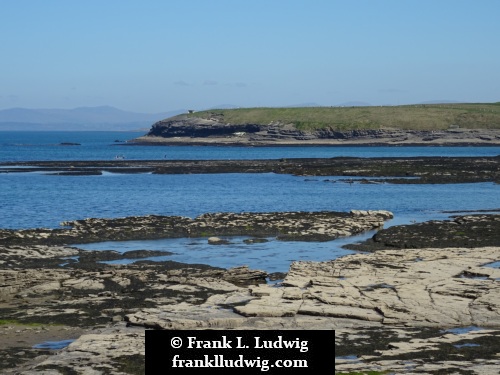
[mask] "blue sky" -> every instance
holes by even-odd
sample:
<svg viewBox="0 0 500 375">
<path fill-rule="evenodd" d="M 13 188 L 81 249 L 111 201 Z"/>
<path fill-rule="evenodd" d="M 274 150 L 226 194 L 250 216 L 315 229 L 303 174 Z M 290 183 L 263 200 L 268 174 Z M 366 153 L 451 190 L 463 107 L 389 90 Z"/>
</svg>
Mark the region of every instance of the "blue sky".
<svg viewBox="0 0 500 375">
<path fill-rule="evenodd" d="M 14 0 L 1 0 L 0 5 L 0 109 L 15 107 L 34 108 L 67 108 L 108 105 L 127 110 L 152 113 L 186 108 L 201 109 L 229 103 L 242 107 L 295 105 L 300 104 L 337 105 L 345 102 L 360 101 L 375 105 L 416 103 L 433 100 L 453 100 L 465 102 L 495 102 L 500 100 L 500 0 L 257 0 L 247 1 L 225 0 Z"/>
</svg>

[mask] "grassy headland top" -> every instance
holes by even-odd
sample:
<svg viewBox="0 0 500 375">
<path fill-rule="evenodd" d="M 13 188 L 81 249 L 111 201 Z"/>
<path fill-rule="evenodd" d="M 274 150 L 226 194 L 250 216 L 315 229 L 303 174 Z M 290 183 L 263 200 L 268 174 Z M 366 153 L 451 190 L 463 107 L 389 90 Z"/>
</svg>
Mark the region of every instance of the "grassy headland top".
<svg viewBox="0 0 500 375">
<path fill-rule="evenodd" d="M 293 124 L 298 130 L 312 130 L 324 128 L 329 128 L 339 130 L 366 129 L 436 130 L 442 130 L 457 127 L 469 129 L 500 129 L 500 102 L 494 103 L 433 104 L 422 105 L 382 106 L 347 107 L 255 108 L 223 109 L 216 109 L 191 113 L 188 117 L 195 117 L 207 119 L 217 119 L 220 123 L 235 124 L 256 124 L 260 125 L 281 124 Z"/>
</svg>

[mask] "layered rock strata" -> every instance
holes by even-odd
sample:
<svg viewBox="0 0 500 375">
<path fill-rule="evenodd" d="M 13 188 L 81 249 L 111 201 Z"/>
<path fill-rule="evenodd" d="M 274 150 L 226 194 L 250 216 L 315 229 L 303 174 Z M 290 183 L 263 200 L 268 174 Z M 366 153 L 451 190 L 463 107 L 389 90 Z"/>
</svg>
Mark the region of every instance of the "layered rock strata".
<svg viewBox="0 0 500 375">
<path fill-rule="evenodd" d="M 281 318 L 291 318 L 297 327 L 307 328 L 307 318 L 305 325 L 301 324 L 303 318 L 316 316 L 349 319 L 417 327 L 422 326 L 450 327 L 475 325 L 485 327 L 500 327 L 500 269 L 484 265 L 497 261 L 500 254 L 499 246 L 474 249 L 461 248 L 408 250 L 404 252 L 384 250 L 371 254 L 357 254 L 326 262 L 293 262 L 280 288 L 270 285 L 261 285 L 250 288 L 246 294 L 239 291 L 231 296 L 234 306 L 231 312 L 212 311 L 210 306 L 220 304 L 221 298 L 217 296 L 196 308 L 197 314 L 185 314 L 190 309 L 185 306 L 167 307 L 163 309 L 146 310 L 126 316 L 129 322 L 135 324 L 153 325 L 158 328 L 193 328 L 204 323 L 208 326 L 224 326 L 225 322 L 231 327 L 247 325 L 247 321 L 240 317 Z M 269 328 L 280 323 L 268 319 Z M 228 306 L 227 295 L 223 304 Z M 181 319 L 177 324 L 175 315 Z"/>
<path fill-rule="evenodd" d="M 481 144 L 500 144 L 500 131 L 496 129 L 471 130 L 458 128 L 445 130 L 410 130 L 388 129 L 365 129 L 341 131 L 331 128 L 325 128 L 311 131 L 299 130 L 292 124 L 281 123 L 277 122 L 266 125 L 260 124 L 231 124 L 222 122 L 215 116 L 209 119 L 180 115 L 154 123 L 148 134 L 133 141 L 137 144 L 210 144 L 233 145 L 319 145 L 338 144 L 349 145 L 353 144 L 398 145 L 429 145 L 452 144 L 458 145 Z"/>
<path fill-rule="evenodd" d="M 500 247 L 477 248 L 417 249 L 404 251 L 392 250 L 378 251 L 372 254 L 358 254 L 327 262 L 294 262 L 281 287 L 261 285 L 210 297 L 205 303 L 195 306 L 185 303 L 174 306 L 160 306 L 154 309 L 146 309 L 127 315 L 125 319 L 132 325 L 163 329 L 336 329 L 336 371 L 373 371 L 403 373 L 436 374 L 445 372 L 465 371 L 470 374 L 496 374 L 500 364 L 500 287 L 500 269 L 488 266 L 500 258 Z"/>
<path fill-rule="evenodd" d="M 91 256 L 79 267 L 74 263 L 62 267 L 55 264 L 65 258 L 81 255 L 80 250 L 61 246 L 3 246 L 0 250 L 0 259 L 4 260 L 0 274 L 0 315 L 18 323 L 36 322 L 50 328 L 50 323 L 87 327 L 89 331 L 56 355 L 24 347 L 14 347 L 1 353 L 7 361 L 18 362 L 20 366 L 1 368 L 6 373 L 46 374 L 83 373 L 135 374 L 144 372 L 144 328 L 173 329 L 336 329 L 336 370 L 342 372 L 371 371 L 428 374 L 451 373 L 496 374 L 500 365 L 500 267 L 500 246 L 485 245 L 480 240 L 496 222 L 496 215 L 468 215 L 452 219 L 457 223 L 435 222 L 430 226 L 412 225 L 397 233 L 425 237 L 425 228 L 429 229 L 428 242 L 419 241 L 414 249 L 404 248 L 404 241 L 395 242 L 395 247 L 366 254 L 355 254 L 327 262 L 295 262 L 280 285 L 264 284 L 265 273 L 242 267 L 226 270 L 197 265 L 184 265 L 171 262 L 154 263 L 146 262 L 122 266 L 93 263 L 98 257 Z M 471 246 L 456 246 L 452 236 L 435 247 L 425 246 L 460 222 L 472 224 L 464 230 L 471 239 L 476 232 L 478 240 Z M 3 331 L 4 337 L 20 335 L 27 329 L 8 325 Z M 39 261 L 40 268 L 22 267 L 23 255 Z M 349 214 L 370 217 L 368 211 Z M 377 233 L 391 232 L 391 228 Z M 305 242 L 304 247 L 315 245 Z"/>
<path fill-rule="evenodd" d="M 58 247 L 54 249 L 48 246 L 38 246 L 30 255 L 43 254 L 39 264 L 40 268 L 0 268 L 0 334 L 2 338 L 0 342 L 0 372 L 7 374 L 31 373 L 44 374 L 76 373 L 139 374 L 144 372 L 144 329 L 127 328 L 123 322 L 126 315 L 148 308 L 154 308 L 165 305 L 178 306 L 186 304 L 194 308 L 207 300 L 210 296 L 243 290 L 249 285 L 265 283 L 266 272 L 239 267 L 226 270 L 200 265 L 189 265 L 172 262 L 142 263 L 131 265 L 111 265 L 88 262 L 81 267 L 72 266 L 56 267 L 50 260 L 53 255 L 61 264 L 63 260 L 55 255 L 60 251 L 69 255 L 75 250 Z M 32 347 L 45 341 L 73 340 L 79 338 L 57 356 L 53 350 Z M 10 249 L 0 248 L 1 253 Z"/>
</svg>

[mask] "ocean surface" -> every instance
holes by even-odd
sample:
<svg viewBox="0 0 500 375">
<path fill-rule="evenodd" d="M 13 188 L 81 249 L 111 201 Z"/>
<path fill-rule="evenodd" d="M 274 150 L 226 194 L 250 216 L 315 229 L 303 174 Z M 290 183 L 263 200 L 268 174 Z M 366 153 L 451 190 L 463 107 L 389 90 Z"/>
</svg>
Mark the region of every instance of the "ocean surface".
<svg viewBox="0 0 500 375">
<path fill-rule="evenodd" d="M 442 211 L 496 210 L 500 208 L 500 185 L 489 183 L 433 185 L 414 185 L 345 183 L 342 176 L 304 177 L 268 173 L 262 174 L 210 174 L 188 175 L 123 174 L 107 173 L 101 176 L 58 176 L 39 173 L 0 173 L 0 227 L 13 229 L 42 227 L 57 228 L 60 222 L 91 217 L 118 217 L 155 214 L 193 217 L 206 212 L 234 212 L 317 211 L 321 210 L 348 211 L 352 209 L 389 210 L 396 216 L 385 226 L 447 218 L 450 214 Z M 299 157 L 328 157 L 343 156 L 366 157 L 429 156 L 495 156 L 500 154 L 500 147 L 257 147 L 175 146 L 130 146 L 124 142 L 143 134 L 124 132 L 0 132 L 0 162 L 10 162 L 36 160 L 111 160 L 117 157 L 146 160 L 170 159 L 174 160 L 199 159 L 273 159 Z M 340 249 L 340 245 L 369 237 L 373 232 L 361 236 L 322 243 L 281 242 L 271 239 L 268 243 L 248 245 L 243 242 L 243 238 L 233 238 L 228 246 L 208 246 L 206 239 L 178 239 L 90 244 L 80 247 L 91 249 L 111 249 L 121 251 L 148 249 L 171 251 L 176 255 L 163 258 L 184 262 L 210 264 L 214 266 L 228 267 L 246 264 L 254 268 L 284 272 L 293 260 L 327 260 L 351 252 Z M 77 143 L 81 145 L 64 146 L 60 143 Z"/>
<path fill-rule="evenodd" d="M 268 159 L 313 157 L 314 158 L 325 158 L 342 156 L 361 157 L 436 156 L 493 156 L 500 155 L 500 147 L 413 147 L 409 146 L 395 147 L 357 147 L 335 146 L 284 147 L 192 146 L 131 146 L 128 141 L 143 135 L 143 132 L 55 132 L 50 131 L 42 132 L 28 132 L 0 131 L 0 162 L 40 160 L 112 160 L 117 157 L 133 160 L 157 160 L 161 159 L 182 160 L 229 159 Z M 61 145 L 65 143 L 79 143 L 79 146 Z"/>
</svg>

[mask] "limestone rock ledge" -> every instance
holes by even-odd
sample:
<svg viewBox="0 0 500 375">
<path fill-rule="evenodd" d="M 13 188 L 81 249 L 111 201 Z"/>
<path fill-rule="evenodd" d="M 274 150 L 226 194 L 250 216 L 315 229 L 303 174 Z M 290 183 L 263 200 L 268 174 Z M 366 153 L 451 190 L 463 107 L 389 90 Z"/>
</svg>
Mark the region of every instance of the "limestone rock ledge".
<svg viewBox="0 0 500 375">
<path fill-rule="evenodd" d="M 185 320 L 187 308 L 170 306 L 152 310 L 145 309 L 125 318 L 132 324 L 154 326 L 158 328 L 185 328 L 208 327 L 232 328 L 247 326 L 249 322 L 239 317 L 257 317 L 270 328 L 283 324 L 280 319 L 275 323 L 272 318 L 292 318 L 294 326 L 308 329 L 300 323 L 304 318 L 313 316 L 350 319 L 387 324 L 417 327 L 451 327 L 475 325 L 483 327 L 500 327 L 500 269 L 483 265 L 499 260 L 500 247 L 486 247 L 473 249 L 461 248 L 408 250 L 404 252 L 387 250 L 369 254 L 354 254 L 333 261 L 321 262 L 294 262 L 280 288 L 270 285 L 259 285 L 250 287 L 247 294 L 238 291 L 223 297 L 233 302 L 209 300 L 196 308 L 197 314 Z M 233 308 L 223 312 L 213 309 L 216 305 Z"/>
<path fill-rule="evenodd" d="M 260 316 L 313 315 L 339 317 L 380 322 L 384 324 L 403 324 L 409 326 L 436 326 L 443 327 L 477 325 L 485 327 L 500 326 L 500 269 L 482 265 L 497 261 L 500 255 L 500 247 L 488 247 L 479 249 L 449 248 L 445 250 L 423 249 L 407 251 L 387 250 L 369 254 L 357 254 L 326 262 L 294 262 L 280 289 L 267 286 L 259 286 L 250 292 L 260 297 L 242 306 L 235 307 L 235 311 L 246 316 Z"/>
<path fill-rule="evenodd" d="M 99 332 L 89 332 L 55 355 L 39 359 L 25 374 L 60 374 L 60 369 L 70 369 L 76 373 L 103 373 L 118 374 L 135 372 L 123 367 L 128 363 L 142 363 L 144 356 L 144 328 L 167 329 L 336 329 L 336 371 L 350 372 L 372 370 L 399 373 L 435 373 L 444 369 L 450 374 L 458 368 L 473 374 L 496 374 L 500 365 L 500 287 L 500 269 L 489 264 L 500 259 L 500 247 L 436 249 L 386 250 L 368 254 L 354 254 L 333 261 L 321 262 L 294 262 L 281 285 L 264 285 L 238 286 L 226 281 L 235 275 L 250 274 L 244 269 L 227 270 L 226 277 L 215 279 L 204 271 L 195 277 L 182 271 L 172 271 L 163 276 L 166 288 L 188 294 L 200 288 L 213 290 L 202 298 L 155 298 L 154 307 L 135 308 L 125 315 L 125 322 L 120 322 Z M 474 327 L 463 332 L 453 332 L 452 327 Z M 63 286 L 70 280 L 62 279 Z"/>
<path fill-rule="evenodd" d="M 141 329 L 124 328 L 122 324 L 96 332 L 84 334 L 76 341 L 71 344 L 57 355 L 49 356 L 35 367 L 18 373 L 29 375 L 59 375 L 64 373 L 96 375 L 105 374 L 125 374 L 138 373 L 144 369 L 143 363 L 145 354 L 145 332 Z"/>
<path fill-rule="evenodd" d="M 261 285 L 209 297 L 205 303 L 195 306 L 187 304 L 138 311 L 125 317 L 129 324 L 166 329 L 336 329 L 336 370 L 344 372 L 377 371 L 392 373 L 416 373 L 421 374 L 454 373 L 458 370 L 473 374 L 497 374 L 500 367 L 500 269 L 488 265 L 500 259 L 500 247 L 478 248 L 450 248 L 444 249 L 386 250 L 368 254 L 357 254 L 326 262 L 294 262 L 281 286 Z"/>
</svg>

